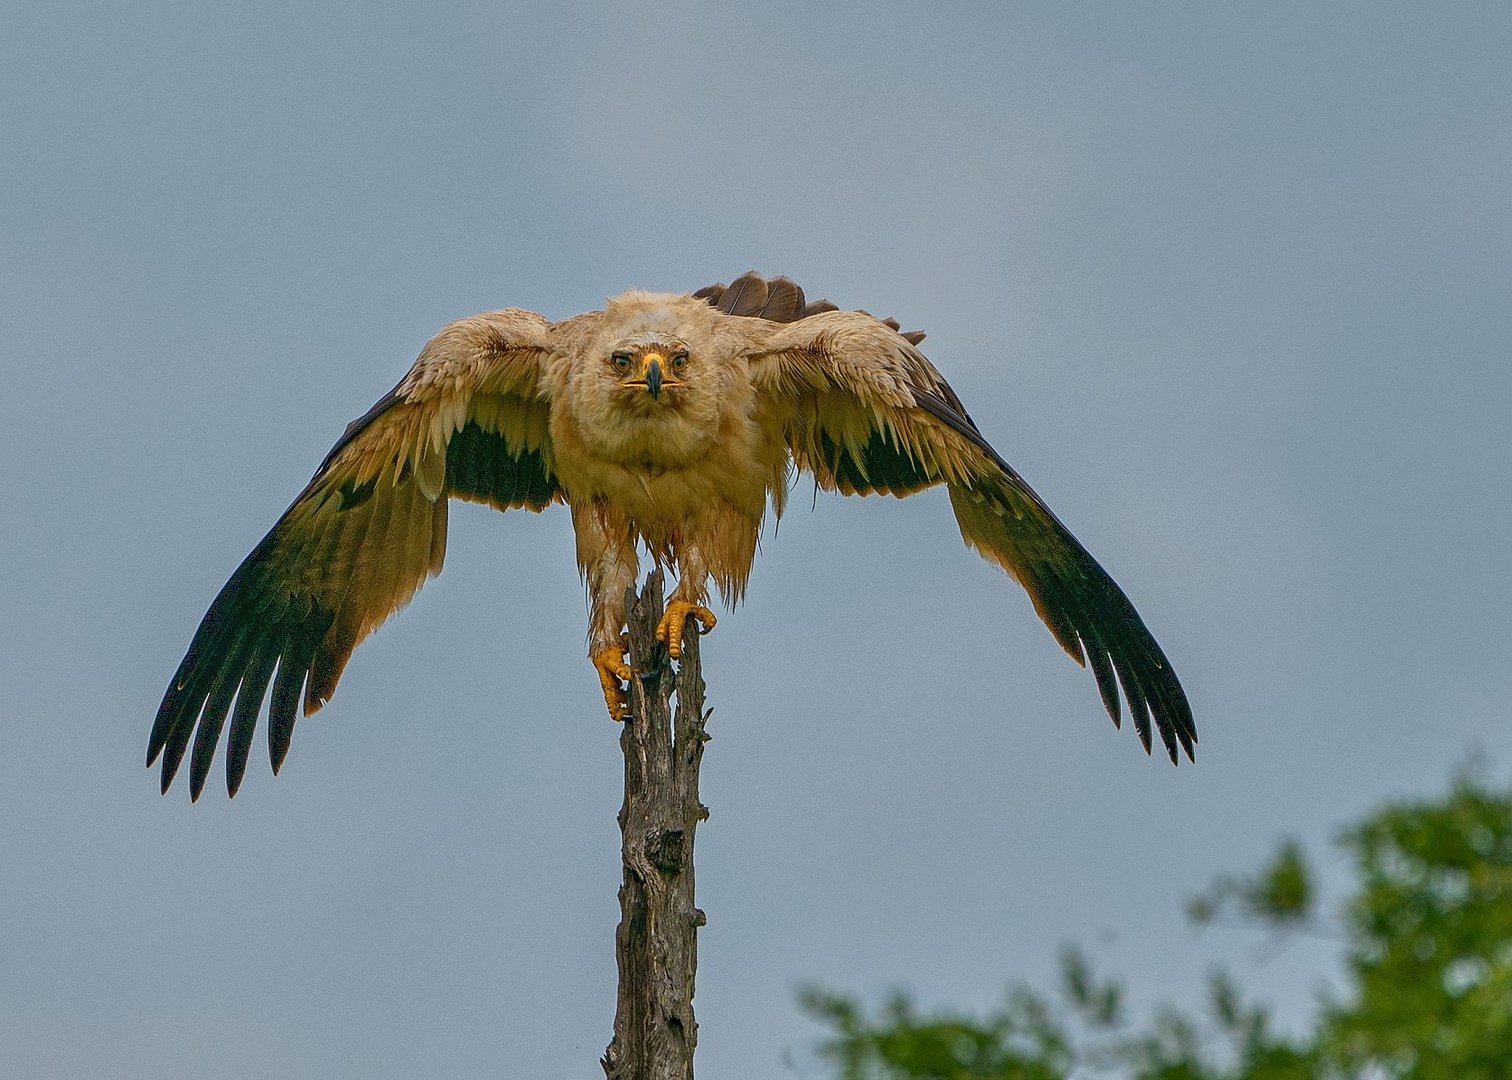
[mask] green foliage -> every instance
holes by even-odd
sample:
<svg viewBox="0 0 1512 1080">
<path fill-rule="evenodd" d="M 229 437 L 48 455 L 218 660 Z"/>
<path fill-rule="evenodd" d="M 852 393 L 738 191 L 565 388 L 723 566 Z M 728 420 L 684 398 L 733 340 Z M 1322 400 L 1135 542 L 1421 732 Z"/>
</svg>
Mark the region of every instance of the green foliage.
<svg viewBox="0 0 1512 1080">
<path fill-rule="evenodd" d="M 1188 917 L 1198 925 L 1215 921 L 1225 911 L 1236 911 L 1244 919 L 1259 922 L 1277 930 L 1307 929 L 1314 919 L 1315 892 L 1311 873 L 1300 844 L 1294 837 L 1283 840 L 1271 861 L 1258 875 L 1238 878 L 1228 876 L 1220 877 L 1207 892 L 1191 899 L 1188 904 Z"/>
<path fill-rule="evenodd" d="M 1341 1065 L 1360 1071 L 1373 1064 L 1382 1076 L 1448 1080 L 1490 1080 L 1512 1076 L 1512 795 L 1493 791 L 1468 773 L 1457 778 L 1447 798 L 1432 803 L 1399 803 L 1386 806 L 1346 832 L 1342 841 L 1355 857 L 1360 886 L 1346 905 L 1347 963 L 1357 995 L 1351 1004 L 1331 1010 L 1324 1023 L 1332 1052 Z"/>
<path fill-rule="evenodd" d="M 804 992 L 803 1006 L 833 1031 L 819 1048 L 844 1080 L 1221 1080 L 1505 1080 L 1512 1075 L 1512 790 L 1496 790 L 1467 769 L 1441 798 L 1388 804 L 1344 832 L 1339 841 L 1355 868 L 1355 888 L 1342 906 L 1347 992 L 1321 1005 L 1313 1030 L 1295 1041 L 1275 1033 L 1266 1006 L 1247 1003 L 1232 975 L 1220 970 L 1211 976 L 1205 1014 L 1196 1018 L 1167 1005 L 1142 1027 L 1131 1027 L 1123 1016 L 1121 983 L 1098 978 L 1084 954 L 1071 948 L 1061 955 L 1061 985 L 1053 996 L 1019 984 L 1010 990 L 1003 1006 L 984 1017 L 921 1013 L 906 994 L 896 993 L 873 1018 L 852 997 L 814 990 Z M 1298 841 L 1287 839 L 1259 874 L 1221 879 L 1188 908 L 1194 922 L 1236 921 L 1280 934 L 1327 932 L 1318 915 L 1314 877 Z"/>
<path fill-rule="evenodd" d="M 1230 978 L 1216 972 L 1210 984 L 1210 1025 L 1227 1047 L 1222 1056 L 1239 1066 L 1219 1069 L 1203 1057 L 1211 1042 L 1203 1027 L 1172 1009 L 1162 1011 L 1147 1032 L 1129 1032 L 1123 1018 L 1121 984 L 1097 978 L 1084 953 L 1068 948 L 1061 955 L 1061 984 L 1054 999 L 1021 985 L 1010 989 L 1003 1007 L 980 1019 L 952 1013 L 920 1014 L 906 994 L 893 994 L 875 1019 L 868 1019 L 854 998 L 811 989 L 802 994 L 802 1006 L 836 1033 L 821 1046 L 821 1053 L 839 1068 L 839 1080 L 1065 1080 L 1069 1077 L 1122 1076 L 1167 1080 L 1301 1080 L 1311 1077 L 1308 1054 L 1271 1034 L 1265 1010 L 1245 1005 Z"/>
<path fill-rule="evenodd" d="M 870 1022 L 851 998 L 811 989 L 803 993 L 803 1006 L 813 1015 L 828 1022 L 838 1033 L 824 1051 L 840 1068 L 842 1080 L 891 1080 L 896 1077 L 925 1077 L 943 1080 L 1061 1080 L 1072 1062 L 1065 1032 L 1038 997 L 1024 992 L 1012 991 L 1004 1007 L 982 1019 L 950 1015 L 920 1016 L 906 995 L 896 994 L 884 1005 L 879 1020 Z"/>
</svg>

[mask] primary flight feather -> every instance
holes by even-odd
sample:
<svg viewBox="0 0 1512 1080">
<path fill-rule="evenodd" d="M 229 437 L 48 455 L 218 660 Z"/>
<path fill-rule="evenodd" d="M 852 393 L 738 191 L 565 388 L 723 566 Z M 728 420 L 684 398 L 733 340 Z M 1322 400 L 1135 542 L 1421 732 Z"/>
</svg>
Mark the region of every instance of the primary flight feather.
<svg viewBox="0 0 1512 1080">
<path fill-rule="evenodd" d="M 1154 724 L 1173 763 L 1197 739 L 1189 703 L 1171 666 L 1124 593 L 981 434 L 950 387 L 896 322 L 807 300 L 794 282 L 750 275 L 691 294 L 624 293 L 600 309 L 554 323 L 520 308 L 485 313 L 450 324 L 429 342 L 402 381 L 342 435 L 304 490 L 215 597 L 166 693 L 150 735 L 148 765 L 160 758 L 164 792 L 188 753 L 191 797 L 198 798 L 227 721 L 226 778 L 233 797 L 242 780 L 258 716 L 267 700 L 269 752 L 275 773 L 285 758 L 297 713 L 311 714 L 329 700 L 353 648 L 443 566 L 449 498 L 538 511 L 563 502 L 573 515 L 578 563 L 590 596 L 589 650 L 612 717 L 626 708 L 623 597 L 638 576 L 638 545 L 679 575 L 657 634 L 676 660 L 688 618 L 710 629 L 709 582 L 731 603 L 745 590 L 766 509 L 781 514 L 793 465 L 830 491 L 901 496 L 944 483 L 965 541 L 1020 582 L 1054 637 L 1077 662 L 1090 665 L 1108 714 L 1120 722 L 1120 688 L 1147 753 Z"/>
</svg>

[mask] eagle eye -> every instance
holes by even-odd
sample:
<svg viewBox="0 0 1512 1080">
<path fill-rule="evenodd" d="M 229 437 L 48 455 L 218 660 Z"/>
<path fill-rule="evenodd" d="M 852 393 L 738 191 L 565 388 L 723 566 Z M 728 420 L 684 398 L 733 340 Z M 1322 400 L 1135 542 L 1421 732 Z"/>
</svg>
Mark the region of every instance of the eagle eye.
<svg viewBox="0 0 1512 1080">
<path fill-rule="evenodd" d="M 679 352 L 672 357 L 671 361 L 674 368 L 681 368 L 688 362 L 688 354 L 684 352 Z"/>
<path fill-rule="evenodd" d="M 631 362 L 631 358 L 628 353 L 618 352 L 611 355 L 611 361 L 614 367 L 621 372 L 629 369 Z"/>
</svg>

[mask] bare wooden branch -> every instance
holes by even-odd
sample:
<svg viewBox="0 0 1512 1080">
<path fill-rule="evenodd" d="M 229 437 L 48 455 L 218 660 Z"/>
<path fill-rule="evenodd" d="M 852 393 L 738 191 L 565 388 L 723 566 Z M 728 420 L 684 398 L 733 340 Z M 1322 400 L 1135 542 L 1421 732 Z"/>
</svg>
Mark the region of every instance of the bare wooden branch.
<svg viewBox="0 0 1512 1080">
<path fill-rule="evenodd" d="M 673 672 L 664 646 L 655 640 L 655 630 L 664 610 L 662 573 L 651 573 L 639 597 L 627 589 L 630 665 L 637 675 L 630 688 L 631 709 L 620 738 L 625 761 L 625 798 L 618 818 L 622 834 L 623 881 L 619 894 L 622 918 L 615 934 L 619 983 L 613 1038 L 601 1062 L 608 1080 L 691 1080 L 697 1029 L 692 1006 L 697 955 L 696 932 L 706 919 L 694 903 L 694 835 L 697 824 L 709 815 L 698 796 L 698 774 L 705 741 L 704 685 L 699 662 L 699 633 L 696 621 L 689 617 L 677 670 Z M 674 714 L 670 700 L 674 692 L 677 700 Z"/>
</svg>

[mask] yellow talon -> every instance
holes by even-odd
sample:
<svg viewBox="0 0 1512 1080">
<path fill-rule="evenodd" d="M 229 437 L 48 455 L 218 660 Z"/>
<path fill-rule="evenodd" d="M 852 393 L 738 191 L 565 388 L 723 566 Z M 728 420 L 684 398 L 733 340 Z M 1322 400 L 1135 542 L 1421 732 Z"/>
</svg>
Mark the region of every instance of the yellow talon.
<svg viewBox="0 0 1512 1080">
<path fill-rule="evenodd" d="M 625 657 L 625 647 L 610 645 L 593 654 L 592 662 L 599 676 L 611 720 L 620 721 L 628 714 L 627 688 L 633 672 Z"/>
<path fill-rule="evenodd" d="M 705 607 L 679 599 L 674 599 L 669 602 L 656 630 L 656 638 L 666 644 L 669 656 L 674 660 L 679 658 L 682 650 L 682 641 L 686 619 L 691 615 L 698 621 L 703 632 L 707 632 L 715 626 L 717 621 L 713 613 Z"/>
</svg>

